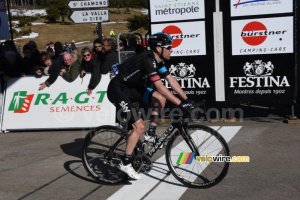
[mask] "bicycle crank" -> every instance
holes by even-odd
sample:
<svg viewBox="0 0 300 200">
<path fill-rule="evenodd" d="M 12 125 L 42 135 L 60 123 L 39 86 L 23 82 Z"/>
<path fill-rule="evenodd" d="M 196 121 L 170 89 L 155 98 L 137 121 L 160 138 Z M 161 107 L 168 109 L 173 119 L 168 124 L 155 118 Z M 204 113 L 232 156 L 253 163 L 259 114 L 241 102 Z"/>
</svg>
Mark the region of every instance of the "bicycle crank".
<svg viewBox="0 0 300 200">
<path fill-rule="evenodd" d="M 138 172 L 146 173 L 150 172 L 153 166 L 151 159 L 145 154 L 140 154 L 136 156 L 135 157 L 133 160 L 133 168 Z"/>
</svg>

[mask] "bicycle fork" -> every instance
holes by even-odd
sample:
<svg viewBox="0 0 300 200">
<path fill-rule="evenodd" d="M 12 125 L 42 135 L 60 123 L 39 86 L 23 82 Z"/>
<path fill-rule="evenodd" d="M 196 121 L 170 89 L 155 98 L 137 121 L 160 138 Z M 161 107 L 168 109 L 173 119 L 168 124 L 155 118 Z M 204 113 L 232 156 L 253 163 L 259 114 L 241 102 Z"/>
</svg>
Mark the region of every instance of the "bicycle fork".
<svg viewBox="0 0 300 200">
<path fill-rule="evenodd" d="M 187 144 L 191 150 L 191 151 L 195 153 L 195 157 L 198 156 L 200 156 L 200 152 L 199 152 L 197 147 L 194 141 L 190 135 L 188 134 L 187 130 L 187 126 L 183 125 L 179 130 L 180 130 L 180 133 Z"/>
</svg>

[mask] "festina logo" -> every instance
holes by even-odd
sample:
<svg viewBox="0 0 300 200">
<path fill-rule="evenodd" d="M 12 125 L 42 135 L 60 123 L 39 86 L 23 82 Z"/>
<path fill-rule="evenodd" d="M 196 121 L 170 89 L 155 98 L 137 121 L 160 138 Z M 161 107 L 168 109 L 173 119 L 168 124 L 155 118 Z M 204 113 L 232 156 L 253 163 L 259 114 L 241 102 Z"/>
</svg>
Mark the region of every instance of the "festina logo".
<svg viewBox="0 0 300 200">
<path fill-rule="evenodd" d="M 171 65 L 169 70 L 171 75 L 178 81 L 181 86 L 181 88 L 210 88 L 210 85 L 207 79 L 208 78 L 195 78 L 196 69 L 194 65 L 192 64 L 188 65 L 182 62 L 180 63 L 177 64 L 179 65 Z M 167 88 L 170 88 L 167 81 L 164 81 L 165 84 Z"/>
<path fill-rule="evenodd" d="M 247 77 L 229 77 L 230 81 L 230 88 L 234 88 L 237 87 L 241 88 L 262 87 L 290 87 L 290 85 L 286 76 L 271 76 L 274 70 L 274 66 L 271 62 L 271 61 L 266 62 L 266 63 L 261 60 L 256 60 L 252 63 L 246 62 L 246 63 L 243 68 L 244 72 Z"/>
</svg>

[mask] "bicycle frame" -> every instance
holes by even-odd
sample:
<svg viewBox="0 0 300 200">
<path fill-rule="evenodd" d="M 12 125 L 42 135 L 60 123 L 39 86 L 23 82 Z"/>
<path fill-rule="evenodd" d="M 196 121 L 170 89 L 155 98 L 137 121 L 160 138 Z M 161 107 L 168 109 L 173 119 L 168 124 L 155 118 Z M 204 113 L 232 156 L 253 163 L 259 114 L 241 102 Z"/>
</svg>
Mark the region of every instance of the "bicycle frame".
<svg viewBox="0 0 300 200">
<path fill-rule="evenodd" d="M 153 148 L 147 153 L 147 156 L 151 158 L 157 151 L 161 145 L 165 143 L 169 136 L 173 134 L 173 131 L 177 128 L 179 132 L 182 136 L 185 141 L 191 150 L 191 151 L 196 153 L 195 157 L 196 156 L 200 156 L 200 154 L 193 140 L 187 132 L 186 130 L 188 122 L 184 122 L 183 118 L 180 118 L 180 122 L 172 122 L 171 124 L 163 134 L 161 137 L 159 137 L 157 141 L 153 144 Z M 122 134 L 121 136 L 116 142 L 109 150 L 104 156 L 106 157 L 112 153 L 118 145 L 123 139 L 125 134 L 122 130 Z M 139 140 L 137 144 L 137 146 L 140 146 L 141 145 L 140 140 Z"/>
<path fill-rule="evenodd" d="M 184 119 L 180 118 L 180 122 L 172 122 L 171 124 L 164 133 L 153 145 L 153 147 L 147 154 L 150 158 L 154 155 L 161 145 L 165 143 L 169 136 L 173 134 L 173 131 L 177 128 L 179 132 L 190 148 L 192 152 L 196 152 L 196 156 L 199 156 L 200 154 L 198 151 L 196 146 L 189 134 L 188 134 L 186 130 L 187 126 L 187 123 L 182 120 Z"/>
</svg>

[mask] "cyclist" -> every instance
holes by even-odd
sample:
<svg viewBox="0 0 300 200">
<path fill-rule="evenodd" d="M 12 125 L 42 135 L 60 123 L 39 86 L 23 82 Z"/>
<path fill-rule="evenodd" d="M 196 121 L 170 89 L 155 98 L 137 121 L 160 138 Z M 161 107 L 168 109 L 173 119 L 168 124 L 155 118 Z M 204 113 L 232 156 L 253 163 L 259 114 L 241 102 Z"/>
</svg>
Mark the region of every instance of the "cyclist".
<svg viewBox="0 0 300 200">
<path fill-rule="evenodd" d="M 122 162 L 118 168 L 128 174 L 128 176 L 134 179 L 142 178 L 133 168 L 131 164 L 132 154 L 139 138 L 145 132 L 145 127 L 144 122 L 138 114 L 132 102 L 150 102 L 158 108 L 151 113 L 151 123 L 155 126 L 156 124 L 154 120 L 155 116 L 159 115 L 159 110 L 164 107 L 166 99 L 179 106 L 184 110 L 190 109 L 192 105 L 176 80 L 171 75 L 164 65 L 164 61 L 170 60 L 170 56 L 173 51 L 172 46 L 173 40 L 167 33 L 160 32 L 150 36 L 149 41 L 148 41 L 151 51 L 144 52 L 128 59 L 120 65 L 118 66 L 119 72 L 111 81 L 108 87 L 107 94 L 110 101 L 115 104 L 119 119 L 119 112 L 128 122 L 128 124 L 131 124 L 133 129 L 127 140 L 125 151 Z M 180 96 L 181 100 L 173 95 L 164 85 L 161 80 L 161 78 L 165 78 L 173 90 Z M 150 81 L 156 89 L 156 91 L 145 86 L 146 80 Z"/>
</svg>

